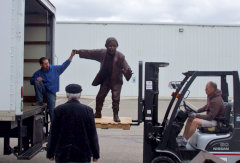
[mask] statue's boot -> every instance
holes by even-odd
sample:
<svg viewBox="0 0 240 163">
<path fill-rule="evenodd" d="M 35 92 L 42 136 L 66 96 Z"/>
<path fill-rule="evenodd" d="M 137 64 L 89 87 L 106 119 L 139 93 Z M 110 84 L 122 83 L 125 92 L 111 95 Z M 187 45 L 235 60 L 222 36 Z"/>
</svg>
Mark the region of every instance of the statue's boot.
<svg viewBox="0 0 240 163">
<path fill-rule="evenodd" d="M 101 109 L 96 109 L 96 111 L 94 117 L 97 118 L 102 118 Z"/>
<path fill-rule="evenodd" d="M 118 109 L 113 109 L 113 120 L 116 122 L 120 122 L 120 120 L 118 114 Z"/>
</svg>

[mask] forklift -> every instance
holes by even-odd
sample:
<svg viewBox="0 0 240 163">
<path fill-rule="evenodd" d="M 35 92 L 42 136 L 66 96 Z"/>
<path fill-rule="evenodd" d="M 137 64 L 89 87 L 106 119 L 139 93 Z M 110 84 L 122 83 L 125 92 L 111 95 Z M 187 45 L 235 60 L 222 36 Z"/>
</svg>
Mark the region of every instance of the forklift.
<svg viewBox="0 0 240 163">
<path fill-rule="evenodd" d="M 230 163 L 240 163 L 240 87 L 238 71 L 190 71 L 183 73 L 184 77 L 182 81 L 170 82 L 169 86 L 174 89 L 173 93 L 162 122 L 158 122 L 158 97 L 159 91 L 158 87 L 159 81 L 159 68 L 168 66 L 170 63 L 158 62 L 145 62 L 144 98 L 142 97 L 143 77 L 143 62 L 139 61 L 139 81 L 138 104 L 138 120 L 133 120 L 132 125 L 138 125 L 144 121 L 143 156 L 143 163 L 174 163 L 189 162 L 202 151 L 206 151 Z M 176 141 L 176 139 L 181 131 L 187 118 L 189 112 L 197 112 L 189 106 L 186 101 L 190 93 L 189 89 L 192 83 L 200 77 L 218 77 L 221 83 L 222 97 L 225 103 L 226 108 L 224 117 L 220 117 L 217 121 L 218 125 L 214 128 L 209 128 L 199 127 L 192 137 L 190 139 L 185 147 L 179 147 Z M 229 104 L 229 96 L 227 78 L 232 76 L 233 84 L 233 103 Z"/>
</svg>

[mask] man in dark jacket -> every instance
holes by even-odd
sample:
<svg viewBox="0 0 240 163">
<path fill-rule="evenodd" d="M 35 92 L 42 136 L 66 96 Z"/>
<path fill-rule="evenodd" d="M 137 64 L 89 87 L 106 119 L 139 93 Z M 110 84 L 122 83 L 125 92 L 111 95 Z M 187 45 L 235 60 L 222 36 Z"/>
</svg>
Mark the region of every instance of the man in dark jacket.
<svg viewBox="0 0 240 163">
<path fill-rule="evenodd" d="M 119 109 L 120 95 L 123 82 L 122 75 L 123 77 L 123 74 L 128 82 L 132 75 L 132 72 L 128 64 L 125 59 L 125 56 L 120 52 L 116 50 L 118 46 L 118 43 L 116 39 L 112 37 L 111 37 L 106 40 L 105 47 L 108 49 L 92 50 L 72 50 L 74 51 L 82 58 L 95 60 L 99 62 L 100 62 L 101 66 L 100 65 L 100 70 L 96 76 L 92 84 L 94 86 L 101 85 L 98 93 L 96 99 L 96 109 L 95 118 L 101 118 L 102 116 L 101 112 L 105 98 L 110 90 L 112 91 L 112 102 L 113 114 L 113 118 L 115 122 L 120 122 L 119 116 L 118 115 Z"/>
<path fill-rule="evenodd" d="M 207 127 L 213 127 L 217 126 L 217 121 L 214 119 L 217 117 L 223 117 L 224 115 L 225 109 L 224 102 L 221 95 L 223 95 L 222 94 L 221 90 L 218 90 L 217 87 L 216 83 L 212 82 L 208 82 L 205 89 L 207 96 L 207 104 L 201 108 L 196 111 L 198 112 L 196 113 L 191 113 L 188 115 L 189 117 L 186 124 L 183 136 L 179 142 L 180 142 L 180 145 L 186 145 L 187 141 L 194 133 L 198 126 Z M 201 112 L 206 112 L 206 115 L 198 114 L 196 114 L 199 113 L 203 113 Z"/>
<path fill-rule="evenodd" d="M 91 156 L 96 163 L 99 158 L 99 146 L 97 133 L 94 118 L 93 110 L 89 107 L 80 103 L 79 101 L 80 97 L 80 94 L 82 90 L 80 85 L 74 84 L 70 84 L 65 88 L 67 95 L 68 101 L 64 104 L 60 105 L 53 110 L 53 117 L 51 125 L 50 134 L 48 141 L 47 153 L 47 157 L 51 160 L 56 160 L 56 163 L 65 163 L 72 162 L 76 163 L 78 162 L 82 162 L 86 163 L 91 162 Z"/>
</svg>

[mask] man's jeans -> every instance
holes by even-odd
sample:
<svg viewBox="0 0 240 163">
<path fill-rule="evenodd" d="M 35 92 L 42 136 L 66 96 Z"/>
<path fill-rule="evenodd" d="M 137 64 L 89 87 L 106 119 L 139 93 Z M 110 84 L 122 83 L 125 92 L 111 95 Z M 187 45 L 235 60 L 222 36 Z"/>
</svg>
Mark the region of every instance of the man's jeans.
<svg viewBox="0 0 240 163">
<path fill-rule="evenodd" d="M 46 96 L 48 109 L 49 109 L 50 119 L 51 121 L 52 119 L 52 111 L 55 107 L 56 99 L 56 94 L 53 93 L 47 90 L 44 85 L 41 81 L 37 81 L 37 79 L 34 83 L 34 85 L 36 96 L 36 101 L 39 102 L 43 102 L 43 96 Z"/>
</svg>

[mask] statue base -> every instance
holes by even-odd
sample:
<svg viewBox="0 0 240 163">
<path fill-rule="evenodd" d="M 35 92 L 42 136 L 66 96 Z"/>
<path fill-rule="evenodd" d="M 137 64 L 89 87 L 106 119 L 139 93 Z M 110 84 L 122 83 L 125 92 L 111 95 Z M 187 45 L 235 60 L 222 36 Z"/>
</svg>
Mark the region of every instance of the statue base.
<svg viewBox="0 0 240 163">
<path fill-rule="evenodd" d="M 96 128 L 109 129 L 117 129 L 130 130 L 130 127 L 132 123 L 132 118 L 128 117 L 119 117 L 121 121 L 122 122 L 115 122 L 113 119 L 113 117 L 104 117 L 100 118 L 95 118 Z"/>
</svg>

